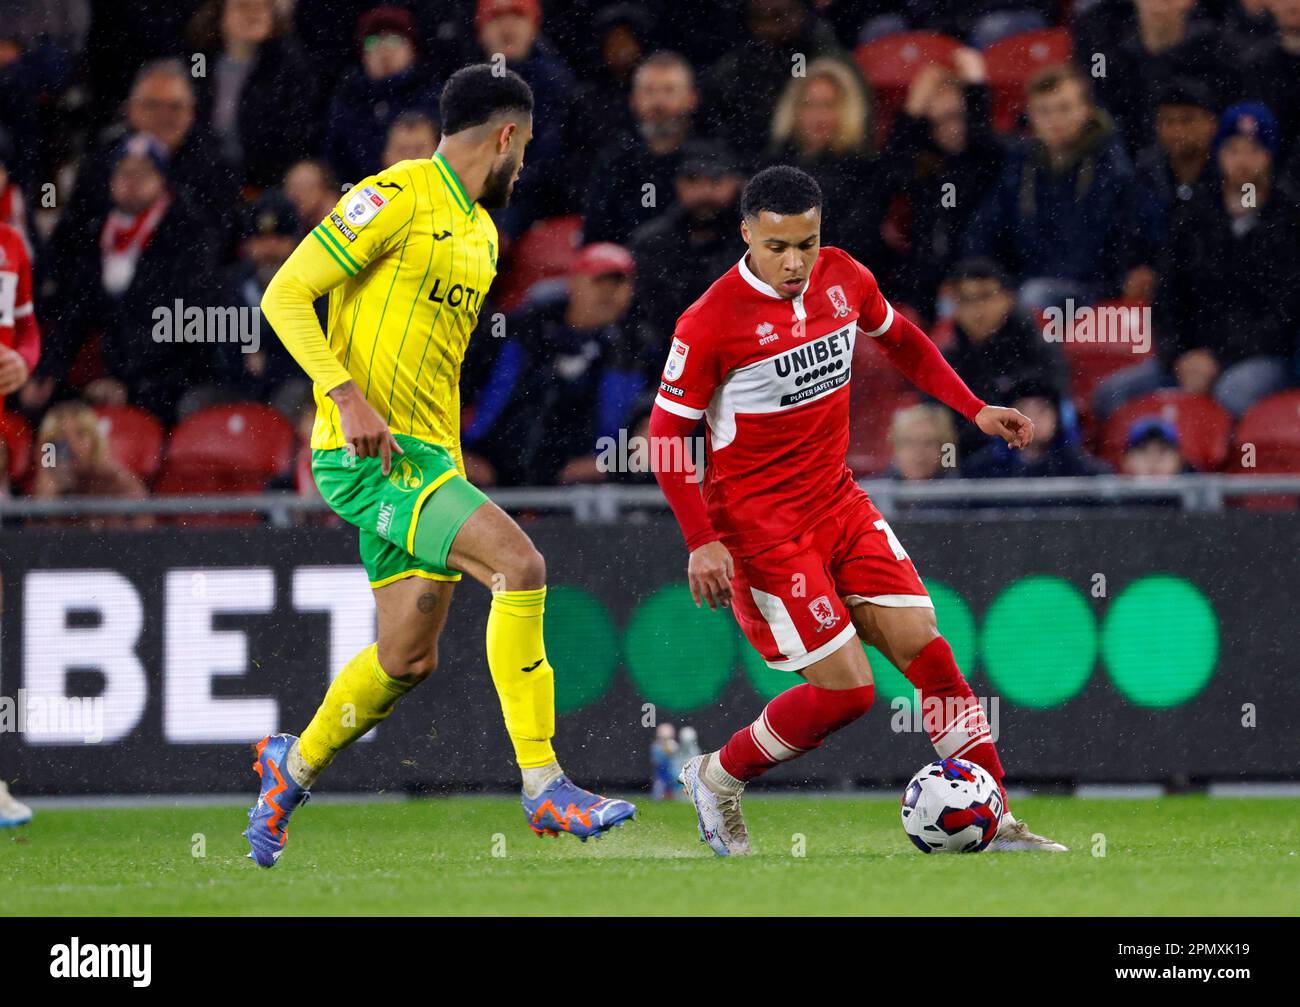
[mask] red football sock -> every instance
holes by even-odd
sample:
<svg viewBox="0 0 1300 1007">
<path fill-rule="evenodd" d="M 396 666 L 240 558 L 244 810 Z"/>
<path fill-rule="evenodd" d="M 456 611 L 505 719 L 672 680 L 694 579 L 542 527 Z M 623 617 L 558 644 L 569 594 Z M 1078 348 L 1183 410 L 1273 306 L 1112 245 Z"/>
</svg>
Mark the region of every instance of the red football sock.
<svg viewBox="0 0 1300 1007">
<path fill-rule="evenodd" d="M 922 714 L 937 754 L 942 758 L 955 757 L 967 760 L 985 769 L 1000 785 L 1004 774 L 985 714 L 957 665 L 950 646 L 942 637 L 937 637 L 925 647 L 904 671 L 905 677 L 921 692 Z"/>
<path fill-rule="evenodd" d="M 804 683 L 785 691 L 772 700 L 754 723 L 736 733 L 722 749 L 719 755 L 722 768 L 735 779 L 745 781 L 755 778 L 775 765 L 798 757 L 820 746 L 827 736 L 857 719 L 870 708 L 874 695 L 873 684 L 845 690 L 828 690 Z"/>
</svg>

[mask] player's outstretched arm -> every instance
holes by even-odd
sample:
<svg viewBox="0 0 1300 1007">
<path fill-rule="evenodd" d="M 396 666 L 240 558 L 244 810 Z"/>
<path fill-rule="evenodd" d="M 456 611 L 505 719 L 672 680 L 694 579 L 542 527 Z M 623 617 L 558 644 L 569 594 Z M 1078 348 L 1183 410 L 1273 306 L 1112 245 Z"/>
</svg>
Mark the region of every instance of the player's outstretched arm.
<svg viewBox="0 0 1300 1007">
<path fill-rule="evenodd" d="M 883 333 L 876 337 L 876 345 L 897 368 L 918 388 L 959 412 L 988 435 L 1000 437 L 1013 448 L 1024 448 L 1033 439 L 1033 423 L 1025 415 L 1012 408 L 987 405 L 973 393 L 930 339 L 917 326 L 891 309 L 892 319 Z"/>
</svg>

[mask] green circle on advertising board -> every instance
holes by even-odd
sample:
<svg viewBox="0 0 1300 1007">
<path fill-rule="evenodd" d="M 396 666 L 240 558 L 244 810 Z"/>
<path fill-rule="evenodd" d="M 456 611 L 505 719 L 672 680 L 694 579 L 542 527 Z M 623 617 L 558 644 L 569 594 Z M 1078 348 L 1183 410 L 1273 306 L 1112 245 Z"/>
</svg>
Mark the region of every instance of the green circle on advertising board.
<svg viewBox="0 0 1300 1007">
<path fill-rule="evenodd" d="M 887 706 L 899 699 L 903 700 L 909 710 L 914 704 L 914 687 L 898 669 L 876 647 L 863 645 L 871 667 L 875 688 L 875 701 Z"/>
<path fill-rule="evenodd" d="M 697 607 L 686 584 L 672 584 L 659 589 L 637 608 L 627 628 L 625 640 L 625 658 L 631 677 L 644 699 L 668 711 L 689 712 L 715 700 L 731 677 L 736 659 L 736 635 L 733 617 L 728 609 L 711 610 L 706 606 Z"/>
<path fill-rule="evenodd" d="M 1031 575 L 1009 586 L 995 599 L 985 616 L 981 639 L 983 667 L 995 692 L 1010 702 L 1029 707 L 1044 709 L 1062 705 L 1082 691 L 1091 674 L 1097 658 L 1097 636 L 1095 618 L 1086 598 L 1069 581 L 1053 576 Z"/>
<path fill-rule="evenodd" d="M 619 660 L 619 635 L 608 610 L 600 600 L 585 590 L 567 586 L 555 586 L 548 591 L 545 612 L 545 633 L 548 658 L 555 671 L 555 704 L 557 713 L 566 714 L 579 710 L 600 698 L 609 687 Z"/>
<path fill-rule="evenodd" d="M 1101 646 L 1104 664 L 1115 687 L 1129 701 L 1142 706 L 1160 708 L 1176 706 L 1196 697 L 1213 675 L 1219 651 L 1219 628 L 1212 604 L 1196 586 L 1181 578 L 1165 574 L 1141 578 L 1125 587 L 1112 602 L 1102 623 Z"/>
<path fill-rule="evenodd" d="M 787 670 L 774 669 L 768 666 L 760 654 L 741 634 L 738 640 L 742 668 L 751 686 L 764 701 L 768 701 L 790 688 L 801 683 L 803 679 L 798 675 Z"/>
<path fill-rule="evenodd" d="M 952 648 L 957 664 L 968 679 L 975 667 L 977 642 L 975 618 L 969 606 L 963 597 L 949 586 L 941 582 L 927 583 L 927 588 L 934 604 L 937 627 Z"/>
</svg>

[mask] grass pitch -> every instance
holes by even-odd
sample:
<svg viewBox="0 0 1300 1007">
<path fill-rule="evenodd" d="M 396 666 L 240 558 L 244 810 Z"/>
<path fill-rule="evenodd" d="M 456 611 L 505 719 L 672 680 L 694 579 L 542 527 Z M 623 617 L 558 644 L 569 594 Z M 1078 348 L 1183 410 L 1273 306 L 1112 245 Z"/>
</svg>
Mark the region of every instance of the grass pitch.
<svg viewBox="0 0 1300 1007">
<path fill-rule="evenodd" d="M 219 806 L 39 811 L 31 826 L 0 832 L 0 914 L 9 915 L 886 915 L 1293 915 L 1300 911 L 1300 819 L 1291 800 L 1176 797 L 1147 800 L 1019 799 L 1013 808 L 1030 826 L 1071 846 L 1070 854 L 921 855 L 905 840 L 895 800 L 752 796 L 744 802 L 756 853 L 748 859 L 720 860 L 696 840 L 693 811 L 687 803 L 640 801 L 640 819 L 598 843 L 533 837 L 515 800 L 467 797 L 375 804 L 322 803 L 308 806 L 294 818 L 285 857 L 269 872 L 244 859 L 244 806 Z"/>
</svg>

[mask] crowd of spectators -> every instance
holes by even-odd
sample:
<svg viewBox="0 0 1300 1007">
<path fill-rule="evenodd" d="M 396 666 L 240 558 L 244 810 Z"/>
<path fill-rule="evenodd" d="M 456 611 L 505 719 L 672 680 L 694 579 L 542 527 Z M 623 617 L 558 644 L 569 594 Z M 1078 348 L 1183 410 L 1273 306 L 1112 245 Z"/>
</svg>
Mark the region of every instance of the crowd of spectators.
<svg viewBox="0 0 1300 1007">
<path fill-rule="evenodd" d="M 1033 450 L 1011 453 L 932 404 L 904 398 L 873 434 L 894 449 L 886 475 L 900 479 L 1184 472 L 1179 431 L 1166 414 L 1133 418 L 1110 465 L 1098 460 L 1101 428 L 1136 398 L 1166 389 L 1210 398 L 1235 421 L 1266 397 L 1297 385 L 1300 281 L 1300 0 L 680 0 L 671 4 L 583 0 L 311 0 L 7 0 L 0 24 L 0 223 L 19 232 L 31 263 L 42 352 L 29 374 L 0 337 L 0 434 L 24 424 L 36 449 L 56 426 L 61 443 L 82 443 L 88 408 L 139 407 L 167 428 L 214 404 L 251 400 L 272 406 L 301 429 L 308 392 L 298 368 L 268 330 L 257 345 L 159 339 L 158 312 L 174 304 L 255 308 L 271 275 L 350 183 L 403 159 L 430 157 L 437 145 L 440 82 L 466 62 L 500 60 L 527 79 L 536 96 L 535 133 L 512 205 L 495 216 L 502 236 L 501 271 L 463 371 L 464 446 L 471 477 L 485 485 L 576 483 L 613 478 L 595 463 L 598 439 L 644 420 L 678 315 L 743 254 L 736 206 L 747 175 L 771 163 L 795 163 L 816 176 L 825 195 L 823 243 L 846 248 L 874 271 L 890 301 L 920 320 L 978 396 L 1025 410 L 1040 432 Z M 1043 337 L 1045 311 L 1115 302 L 1151 307 L 1152 349 L 1085 390 L 1075 382 L 1066 347 Z M 144 494 L 147 481 L 115 467 L 88 441 L 64 470 L 19 469 L 18 440 L 0 435 L 0 492 Z M 1063 27 L 1072 52 L 1028 76 L 1010 124 L 997 124 L 985 53 L 1008 37 Z M 874 45 L 909 31 L 941 32 L 959 42 L 942 62 L 922 62 L 897 96 L 871 85 Z M 303 485 L 290 466 L 276 485 Z"/>
</svg>

